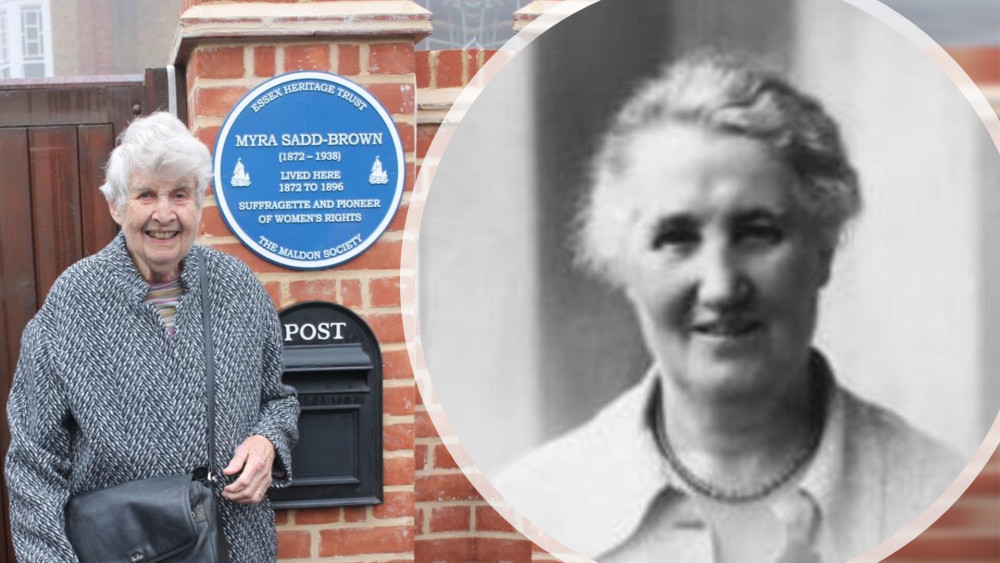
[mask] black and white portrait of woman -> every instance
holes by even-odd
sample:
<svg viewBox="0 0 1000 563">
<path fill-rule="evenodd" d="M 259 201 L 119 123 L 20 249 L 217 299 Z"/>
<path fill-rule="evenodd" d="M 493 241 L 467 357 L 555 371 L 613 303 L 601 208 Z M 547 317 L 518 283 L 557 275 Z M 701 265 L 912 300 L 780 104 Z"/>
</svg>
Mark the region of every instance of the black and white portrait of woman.
<svg viewBox="0 0 1000 563">
<path fill-rule="evenodd" d="M 988 211 L 999 209 L 1000 158 L 978 109 L 914 39 L 920 31 L 878 2 L 759 0 L 747 2 L 614 0 L 587 7 L 540 36 L 497 74 L 466 114 L 443 156 L 428 195 L 420 233 L 420 329 L 431 381 L 464 452 L 518 514 L 570 549 L 598 561 L 837 563 L 870 551 L 920 517 L 962 473 L 998 415 L 1000 389 L 990 369 L 1000 359 L 987 343 L 997 331 L 998 237 Z"/>
</svg>

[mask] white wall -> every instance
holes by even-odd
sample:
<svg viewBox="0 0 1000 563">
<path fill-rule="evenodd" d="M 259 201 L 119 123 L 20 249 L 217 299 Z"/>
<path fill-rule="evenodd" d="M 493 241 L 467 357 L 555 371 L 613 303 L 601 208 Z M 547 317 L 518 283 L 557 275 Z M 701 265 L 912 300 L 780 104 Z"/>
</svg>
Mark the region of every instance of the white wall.
<svg viewBox="0 0 1000 563">
<path fill-rule="evenodd" d="M 798 84 L 821 99 L 842 124 L 850 154 L 861 175 L 865 209 L 838 261 L 832 283 L 826 292 L 818 340 L 835 365 L 840 379 L 859 394 L 889 406 L 920 427 L 969 455 L 984 437 L 982 410 L 986 408 L 979 392 L 984 374 L 980 365 L 982 338 L 979 316 L 983 298 L 979 274 L 983 258 L 978 236 L 982 229 L 977 211 L 988 168 L 997 169 L 997 157 L 984 166 L 981 147 L 990 142 L 984 127 L 952 81 L 921 50 L 880 21 L 843 2 L 808 0 L 796 4 L 798 45 L 794 67 Z"/>
</svg>

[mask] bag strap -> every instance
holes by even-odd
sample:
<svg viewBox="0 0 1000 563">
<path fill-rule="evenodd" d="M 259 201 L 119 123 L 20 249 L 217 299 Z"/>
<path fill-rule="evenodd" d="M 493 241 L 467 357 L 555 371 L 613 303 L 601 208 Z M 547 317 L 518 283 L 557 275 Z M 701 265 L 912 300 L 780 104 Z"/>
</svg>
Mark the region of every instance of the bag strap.
<svg viewBox="0 0 1000 563">
<path fill-rule="evenodd" d="M 203 332 L 206 369 L 207 409 L 208 444 L 209 463 L 207 480 L 214 483 L 217 478 L 214 471 L 215 457 L 215 386 L 213 344 L 213 337 L 211 327 L 211 301 L 208 286 L 206 253 L 203 247 L 197 247 L 199 252 L 199 276 L 202 307 Z"/>
</svg>

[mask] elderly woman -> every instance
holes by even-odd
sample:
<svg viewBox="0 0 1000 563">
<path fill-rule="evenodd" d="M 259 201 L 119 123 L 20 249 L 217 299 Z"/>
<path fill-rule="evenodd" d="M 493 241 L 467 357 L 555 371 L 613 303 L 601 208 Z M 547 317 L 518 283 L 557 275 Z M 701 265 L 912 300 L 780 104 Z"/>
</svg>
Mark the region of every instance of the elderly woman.
<svg viewBox="0 0 1000 563">
<path fill-rule="evenodd" d="M 596 160 L 590 197 L 581 213 L 579 249 L 585 263 L 629 297 L 653 363 L 646 377 L 581 428 L 531 453 L 501 476 L 496 488 L 531 522 L 566 545 L 603 562 L 668 560 L 674 562 L 841 562 L 866 551 L 906 525 L 944 491 L 963 466 L 954 455 L 894 415 L 840 388 L 825 358 L 812 344 L 820 292 L 827 283 L 841 231 L 860 208 L 857 175 L 847 159 L 836 124 L 819 104 L 774 75 L 727 56 L 701 55 L 680 61 L 639 91 L 616 117 Z"/>
<path fill-rule="evenodd" d="M 242 261 L 205 247 L 202 261 L 193 249 L 211 167 L 209 151 L 173 115 L 159 113 L 133 121 L 110 156 L 103 191 L 120 232 L 106 248 L 68 268 L 51 287 L 43 306 L 26 327 L 7 411 L 12 437 L 6 461 L 13 540 L 19 561 L 64 563 L 77 560 L 66 534 L 64 511 L 70 496 L 138 479 L 184 473 L 207 466 L 206 381 L 199 270 L 206 268 L 213 320 L 216 397 L 216 472 L 229 477 L 222 492 L 221 519 L 233 562 L 262 562 L 276 559 L 275 517 L 265 495 L 267 487 L 287 485 L 290 475 L 290 450 L 297 438 L 298 403 L 293 390 L 281 383 L 281 343 L 278 317 L 266 292 Z"/>
</svg>

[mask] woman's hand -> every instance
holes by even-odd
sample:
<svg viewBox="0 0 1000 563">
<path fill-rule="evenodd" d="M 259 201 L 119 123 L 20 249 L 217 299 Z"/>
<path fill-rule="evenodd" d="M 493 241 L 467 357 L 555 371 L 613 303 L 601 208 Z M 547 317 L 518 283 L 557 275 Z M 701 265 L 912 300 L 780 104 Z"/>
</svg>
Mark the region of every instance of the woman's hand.
<svg viewBox="0 0 1000 563">
<path fill-rule="evenodd" d="M 258 503 L 262 501 L 267 489 L 271 483 L 272 466 L 275 455 L 275 450 L 272 444 L 266 437 L 259 435 L 254 435 L 247 438 L 235 451 L 233 458 L 223 470 L 224 475 L 229 476 L 242 472 L 237 480 L 225 487 L 222 494 L 230 501 L 243 504 Z"/>
</svg>

